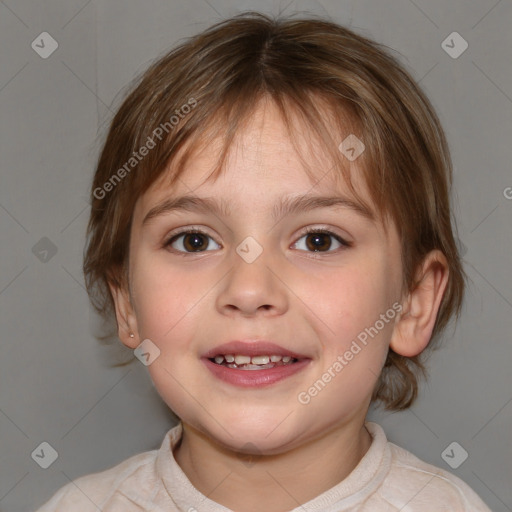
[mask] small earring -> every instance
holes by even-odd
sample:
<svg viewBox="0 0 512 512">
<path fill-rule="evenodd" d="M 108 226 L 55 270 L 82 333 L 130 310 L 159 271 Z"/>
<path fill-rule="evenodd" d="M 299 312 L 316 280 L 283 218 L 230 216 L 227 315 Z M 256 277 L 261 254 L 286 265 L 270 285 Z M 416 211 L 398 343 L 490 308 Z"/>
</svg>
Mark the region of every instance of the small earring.
<svg viewBox="0 0 512 512">
<path fill-rule="evenodd" d="M 129 338 L 134 338 L 134 334 L 132 333 L 131 332 L 129 336 L 131 337 Z"/>
</svg>

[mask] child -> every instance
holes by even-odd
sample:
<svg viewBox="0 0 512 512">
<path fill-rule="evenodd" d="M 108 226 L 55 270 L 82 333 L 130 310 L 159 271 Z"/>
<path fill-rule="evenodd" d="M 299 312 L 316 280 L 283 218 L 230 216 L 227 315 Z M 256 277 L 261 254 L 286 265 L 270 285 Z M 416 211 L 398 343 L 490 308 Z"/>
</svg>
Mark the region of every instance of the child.
<svg viewBox="0 0 512 512">
<path fill-rule="evenodd" d="M 401 66 L 375 43 L 333 23 L 317 19 L 275 19 L 248 12 L 218 24 L 181 45 L 153 65 L 123 103 L 113 121 L 95 173 L 84 271 L 90 296 L 99 312 L 116 315 L 119 339 L 147 366 L 156 390 L 181 421 L 165 437 L 160 449 L 136 455 L 109 470 L 80 478 L 59 490 L 40 512 L 220 511 L 256 512 L 313 511 L 489 511 L 465 482 L 387 441 L 381 426 L 365 420 L 371 401 L 396 411 L 410 407 L 418 393 L 418 377 L 425 371 L 421 359 L 453 315 L 460 313 L 465 277 L 452 232 L 450 207 L 451 163 L 443 131 L 429 101 Z"/>
</svg>

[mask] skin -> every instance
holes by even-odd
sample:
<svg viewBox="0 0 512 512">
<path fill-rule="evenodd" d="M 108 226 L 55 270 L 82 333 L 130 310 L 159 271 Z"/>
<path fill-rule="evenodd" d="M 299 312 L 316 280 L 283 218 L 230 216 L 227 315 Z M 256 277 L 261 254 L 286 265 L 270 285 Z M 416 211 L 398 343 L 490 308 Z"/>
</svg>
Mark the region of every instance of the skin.
<svg viewBox="0 0 512 512">
<path fill-rule="evenodd" d="M 241 512 L 291 510 L 319 495 L 347 477 L 371 446 L 371 437 L 364 425 L 373 389 L 390 347 L 407 357 L 420 353 L 428 344 L 448 277 L 446 258 L 437 250 L 428 255 L 418 272 L 421 282 L 412 293 L 401 293 L 402 273 L 399 236 L 391 223 L 386 234 L 380 221 L 373 222 L 347 207 L 332 206 L 285 216 L 277 222 L 271 218 L 271 208 L 284 196 L 299 196 L 304 194 L 349 196 L 348 188 L 328 174 L 319 181 L 312 181 L 303 169 L 278 112 L 271 102 L 263 100 L 231 148 L 225 171 L 216 179 L 206 179 L 217 157 L 218 146 L 211 145 L 194 155 L 177 185 L 172 190 L 160 179 L 136 203 L 131 233 L 128 289 L 112 287 L 121 341 L 133 350 L 147 337 L 161 350 L 160 356 L 148 367 L 152 380 L 165 402 L 182 419 L 184 432 L 181 444 L 173 451 L 177 462 L 195 487 L 213 501 Z M 306 369 L 274 385 L 257 389 L 240 388 L 216 379 L 199 359 L 208 350 L 228 341 L 266 339 L 312 358 Z M 306 405 L 298 402 L 298 393 L 308 390 L 349 347 L 358 334 L 375 323 L 396 301 L 403 305 L 403 313 L 390 322 Z M 224 199 L 232 210 L 229 215 L 184 211 L 164 213 L 143 225 L 144 216 L 161 201 L 184 194 Z M 186 237 L 176 238 L 170 246 L 164 245 L 180 228 L 194 226 L 207 232 L 202 252 L 186 252 Z M 250 265 L 237 254 L 236 247 L 250 235 L 264 248 L 262 254 Z M 328 229 L 351 244 L 347 248 L 326 234 L 319 242 L 324 251 L 313 251 L 310 237 L 304 235 L 305 227 Z M 331 166 L 318 155 L 308 161 L 320 178 Z M 358 180 L 357 161 L 348 163 L 358 191 L 368 200 L 365 184 Z M 254 454 L 252 466 L 241 460 L 240 453 Z M 303 148 L 309 139 L 304 132 Z"/>
</svg>

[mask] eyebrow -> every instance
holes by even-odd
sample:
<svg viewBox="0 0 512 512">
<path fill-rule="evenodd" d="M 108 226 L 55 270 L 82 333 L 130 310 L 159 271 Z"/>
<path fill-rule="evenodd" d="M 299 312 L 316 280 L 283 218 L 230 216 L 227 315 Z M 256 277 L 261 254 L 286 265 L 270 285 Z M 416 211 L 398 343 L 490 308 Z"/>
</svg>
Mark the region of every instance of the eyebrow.
<svg viewBox="0 0 512 512">
<path fill-rule="evenodd" d="M 345 197 L 337 196 L 327 196 L 306 195 L 297 197 L 287 197 L 281 198 L 277 204 L 273 207 L 271 215 L 274 221 L 280 219 L 286 215 L 291 215 L 311 210 L 336 206 L 349 209 L 357 213 L 363 217 L 373 222 L 375 221 L 375 216 L 368 208 Z M 220 216 L 228 217 L 231 213 L 228 203 L 222 199 L 220 200 L 210 197 L 204 197 L 202 198 L 189 195 L 166 199 L 152 208 L 145 216 L 142 225 L 146 224 L 151 220 L 159 216 L 169 213 L 180 211 L 185 211 L 203 213 L 214 213 Z"/>
</svg>

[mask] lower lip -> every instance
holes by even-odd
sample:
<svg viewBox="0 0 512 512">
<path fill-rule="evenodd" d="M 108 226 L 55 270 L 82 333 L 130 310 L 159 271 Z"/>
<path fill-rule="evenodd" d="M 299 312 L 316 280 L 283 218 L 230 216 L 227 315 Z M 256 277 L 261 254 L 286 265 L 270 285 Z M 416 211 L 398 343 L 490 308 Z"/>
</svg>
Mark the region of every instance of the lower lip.
<svg viewBox="0 0 512 512">
<path fill-rule="evenodd" d="M 203 357 L 202 361 L 215 377 L 234 385 L 242 387 L 263 387 L 271 385 L 301 371 L 310 363 L 311 359 L 304 359 L 292 364 L 280 366 L 268 369 L 256 370 L 246 370 L 232 369 L 215 363 Z"/>
</svg>

